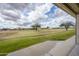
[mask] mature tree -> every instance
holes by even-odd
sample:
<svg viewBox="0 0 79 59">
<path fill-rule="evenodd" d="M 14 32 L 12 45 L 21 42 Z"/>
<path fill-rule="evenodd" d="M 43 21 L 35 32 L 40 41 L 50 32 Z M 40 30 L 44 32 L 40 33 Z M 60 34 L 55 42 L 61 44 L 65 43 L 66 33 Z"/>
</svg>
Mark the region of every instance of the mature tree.
<svg viewBox="0 0 79 59">
<path fill-rule="evenodd" d="M 41 25 L 36 23 L 37 24 L 32 25 L 33 29 L 35 29 L 37 31 L 39 27 L 40 29 Z"/>
<path fill-rule="evenodd" d="M 62 23 L 61 22 L 60 27 L 64 26 L 66 30 L 67 31 L 70 26 L 74 26 L 74 23 L 69 21 L 67 21 Z"/>
<path fill-rule="evenodd" d="M 49 26 L 47 26 L 47 29 L 49 29 Z"/>
</svg>

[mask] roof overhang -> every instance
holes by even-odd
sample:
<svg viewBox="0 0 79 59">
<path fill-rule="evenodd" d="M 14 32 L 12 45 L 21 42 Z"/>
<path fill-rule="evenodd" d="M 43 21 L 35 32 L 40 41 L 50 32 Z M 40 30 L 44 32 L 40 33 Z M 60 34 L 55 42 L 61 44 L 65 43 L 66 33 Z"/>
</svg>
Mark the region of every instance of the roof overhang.
<svg viewBox="0 0 79 59">
<path fill-rule="evenodd" d="M 76 18 L 76 15 L 79 14 L 79 4 L 75 3 L 55 3 L 55 5 L 62 9 L 71 15 Z"/>
</svg>

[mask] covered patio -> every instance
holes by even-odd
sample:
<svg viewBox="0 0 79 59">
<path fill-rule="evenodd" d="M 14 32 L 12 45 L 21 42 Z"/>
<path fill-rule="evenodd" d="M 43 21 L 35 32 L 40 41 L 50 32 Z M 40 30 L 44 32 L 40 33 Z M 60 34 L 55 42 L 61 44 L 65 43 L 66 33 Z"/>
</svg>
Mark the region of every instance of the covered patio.
<svg viewBox="0 0 79 59">
<path fill-rule="evenodd" d="M 56 3 L 54 4 L 60 8 L 65 11 L 72 16 L 75 17 L 76 21 L 76 25 L 75 32 L 76 32 L 74 40 L 75 43 L 74 43 L 70 41 L 68 42 L 71 43 L 71 44 L 67 45 L 69 44 L 66 43 L 65 42 L 57 45 L 58 46 L 54 48 L 56 49 L 52 49 L 50 52 L 52 55 L 57 56 L 61 56 L 59 55 L 63 56 L 61 55 L 66 56 L 66 55 L 75 56 L 79 56 L 79 4 L 73 3 Z M 72 43 L 73 44 L 73 47 L 71 49 L 70 46 L 71 47 Z M 61 44 L 62 44 L 64 45 L 62 46 Z M 70 48 L 70 50 L 69 52 L 69 48 Z M 72 40 L 72 39 L 71 38 L 71 40 Z"/>
</svg>

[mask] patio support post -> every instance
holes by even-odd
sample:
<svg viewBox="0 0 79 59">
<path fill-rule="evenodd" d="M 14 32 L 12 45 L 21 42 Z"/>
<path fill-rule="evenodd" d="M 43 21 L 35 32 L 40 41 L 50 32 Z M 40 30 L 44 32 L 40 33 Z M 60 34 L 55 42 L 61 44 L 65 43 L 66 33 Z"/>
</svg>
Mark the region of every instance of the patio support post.
<svg viewBox="0 0 79 59">
<path fill-rule="evenodd" d="M 76 43 L 79 44 L 79 14 L 77 14 L 76 21 Z"/>
</svg>

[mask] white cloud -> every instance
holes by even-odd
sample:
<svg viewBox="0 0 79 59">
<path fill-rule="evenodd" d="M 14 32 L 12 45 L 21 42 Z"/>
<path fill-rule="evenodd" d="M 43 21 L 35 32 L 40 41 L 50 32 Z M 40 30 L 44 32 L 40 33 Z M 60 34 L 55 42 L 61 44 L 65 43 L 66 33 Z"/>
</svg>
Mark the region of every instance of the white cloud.
<svg viewBox="0 0 79 59">
<path fill-rule="evenodd" d="M 19 12 L 16 10 L 4 10 L 6 9 L 0 11 L 0 16 L 6 20 L 16 20 L 21 18 L 19 17 L 21 17 Z"/>
<path fill-rule="evenodd" d="M 37 6 L 35 10 L 30 12 L 28 18 L 28 19 L 33 20 L 31 21 L 37 20 L 41 17 L 48 17 L 43 15 L 48 11 L 49 11 L 52 6 L 52 4 L 45 4 L 43 5 L 42 5 L 38 7 Z"/>
<path fill-rule="evenodd" d="M 71 22 L 75 23 L 76 20 L 75 19 L 75 18 L 67 14 L 67 15 L 62 15 L 53 19 L 51 19 L 52 21 L 49 22 L 49 24 L 48 24 L 50 27 L 59 27 L 60 24 L 67 21 L 71 21 Z M 50 19 L 50 18 L 49 19 Z"/>
</svg>

